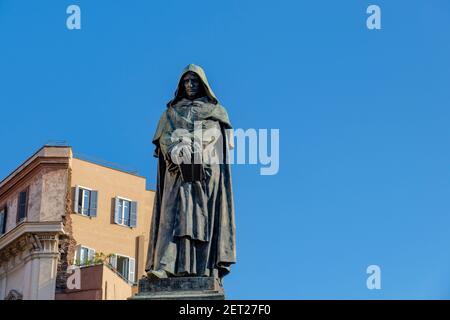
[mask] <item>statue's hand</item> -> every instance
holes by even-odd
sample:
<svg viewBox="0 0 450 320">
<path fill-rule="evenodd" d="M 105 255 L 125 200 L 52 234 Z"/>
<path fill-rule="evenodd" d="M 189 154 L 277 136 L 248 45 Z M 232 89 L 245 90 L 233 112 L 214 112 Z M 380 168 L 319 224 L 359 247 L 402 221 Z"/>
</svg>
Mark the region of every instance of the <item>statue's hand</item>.
<svg viewBox="0 0 450 320">
<path fill-rule="evenodd" d="M 192 156 L 191 158 L 193 151 L 191 145 L 186 143 L 178 143 L 171 149 L 170 153 L 170 157 L 173 163 L 178 164 L 176 165 L 183 163 L 188 164 L 192 162 Z"/>
</svg>

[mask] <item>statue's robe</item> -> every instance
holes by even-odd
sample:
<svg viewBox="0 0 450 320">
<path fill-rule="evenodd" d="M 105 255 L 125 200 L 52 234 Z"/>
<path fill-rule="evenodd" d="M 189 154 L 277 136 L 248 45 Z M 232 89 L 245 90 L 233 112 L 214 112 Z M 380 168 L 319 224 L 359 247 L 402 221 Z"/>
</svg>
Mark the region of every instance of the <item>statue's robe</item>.
<svg viewBox="0 0 450 320">
<path fill-rule="evenodd" d="M 146 270 L 164 270 L 171 276 L 213 276 L 221 278 L 230 272 L 230 265 L 236 262 L 234 206 L 229 158 L 229 149 L 233 147 L 233 142 L 228 130 L 232 128 L 226 111 L 218 102 L 201 68 L 195 65 L 189 65 L 182 73 L 174 99 L 170 101 L 159 122 L 153 141 L 155 148 L 154 156 L 158 158 L 157 183 L 150 234 Z M 168 170 L 173 164 L 170 152 L 177 141 L 173 142 L 173 132 L 177 129 L 186 129 L 192 133 L 195 121 L 202 121 L 203 129 L 207 130 L 210 127 L 220 128 L 221 138 L 214 146 L 220 154 L 220 163 L 203 163 L 204 173 L 203 181 L 184 182 L 179 171 Z M 200 78 L 206 92 L 207 96 L 191 101 L 179 96 L 182 76 L 189 71 L 195 72 Z"/>
</svg>

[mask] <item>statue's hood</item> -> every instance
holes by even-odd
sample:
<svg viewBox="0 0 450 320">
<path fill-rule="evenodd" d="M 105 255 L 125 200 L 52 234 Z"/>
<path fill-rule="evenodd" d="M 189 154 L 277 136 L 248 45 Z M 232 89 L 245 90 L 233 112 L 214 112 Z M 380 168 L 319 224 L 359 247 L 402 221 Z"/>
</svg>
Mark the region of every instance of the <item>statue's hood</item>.
<svg viewBox="0 0 450 320">
<path fill-rule="evenodd" d="M 179 93 L 180 89 L 181 81 L 184 75 L 189 72 L 193 72 L 197 74 L 202 82 L 207 96 L 212 103 L 217 104 L 218 100 L 214 93 L 209 84 L 205 73 L 202 67 L 199 66 L 194 64 L 190 64 L 184 68 L 179 78 L 178 84 L 174 96 L 175 96 L 167 105 L 168 107 L 174 104 L 178 101 L 180 100 Z"/>
</svg>

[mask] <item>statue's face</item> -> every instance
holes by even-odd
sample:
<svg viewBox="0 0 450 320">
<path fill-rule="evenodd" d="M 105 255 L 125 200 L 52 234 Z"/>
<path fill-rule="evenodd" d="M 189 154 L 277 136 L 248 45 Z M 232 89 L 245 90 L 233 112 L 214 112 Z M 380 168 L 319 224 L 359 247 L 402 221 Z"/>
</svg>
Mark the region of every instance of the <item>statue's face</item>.
<svg viewBox="0 0 450 320">
<path fill-rule="evenodd" d="M 200 91 L 200 80 L 197 74 L 196 74 L 192 72 L 189 72 L 183 76 L 182 80 L 182 84 L 184 88 L 187 98 L 191 99 L 195 98 L 199 95 Z"/>
</svg>

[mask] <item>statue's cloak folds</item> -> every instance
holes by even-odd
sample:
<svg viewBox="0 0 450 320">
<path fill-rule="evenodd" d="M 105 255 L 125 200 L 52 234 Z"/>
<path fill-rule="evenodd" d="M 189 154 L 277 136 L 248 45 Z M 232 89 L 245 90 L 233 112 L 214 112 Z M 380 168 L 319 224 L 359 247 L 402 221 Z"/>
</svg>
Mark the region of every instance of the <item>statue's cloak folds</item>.
<svg viewBox="0 0 450 320">
<path fill-rule="evenodd" d="M 232 128 L 226 110 L 220 105 L 209 84 L 202 68 L 191 64 L 184 69 L 180 77 L 174 99 L 169 102 L 160 120 L 152 142 L 156 146 L 154 156 L 158 158 L 157 182 L 150 233 L 146 267 L 146 271 L 162 269 L 172 275 L 215 276 L 221 278 L 230 272 L 230 265 L 236 262 L 235 231 L 235 222 L 231 175 L 229 160 L 229 149 L 233 147 L 233 140 L 228 129 Z M 170 159 L 170 151 L 174 144 L 172 134 L 178 128 L 194 130 L 194 121 L 202 121 L 204 127 L 213 124 L 220 128 L 221 140 L 216 146 L 221 154 L 221 163 L 204 165 L 206 175 L 203 181 L 184 182 L 179 173 L 169 172 L 169 166 L 174 166 Z M 181 78 L 188 72 L 195 72 L 200 78 L 207 96 L 191 101 L 181 97 Z"/>
</svg>

